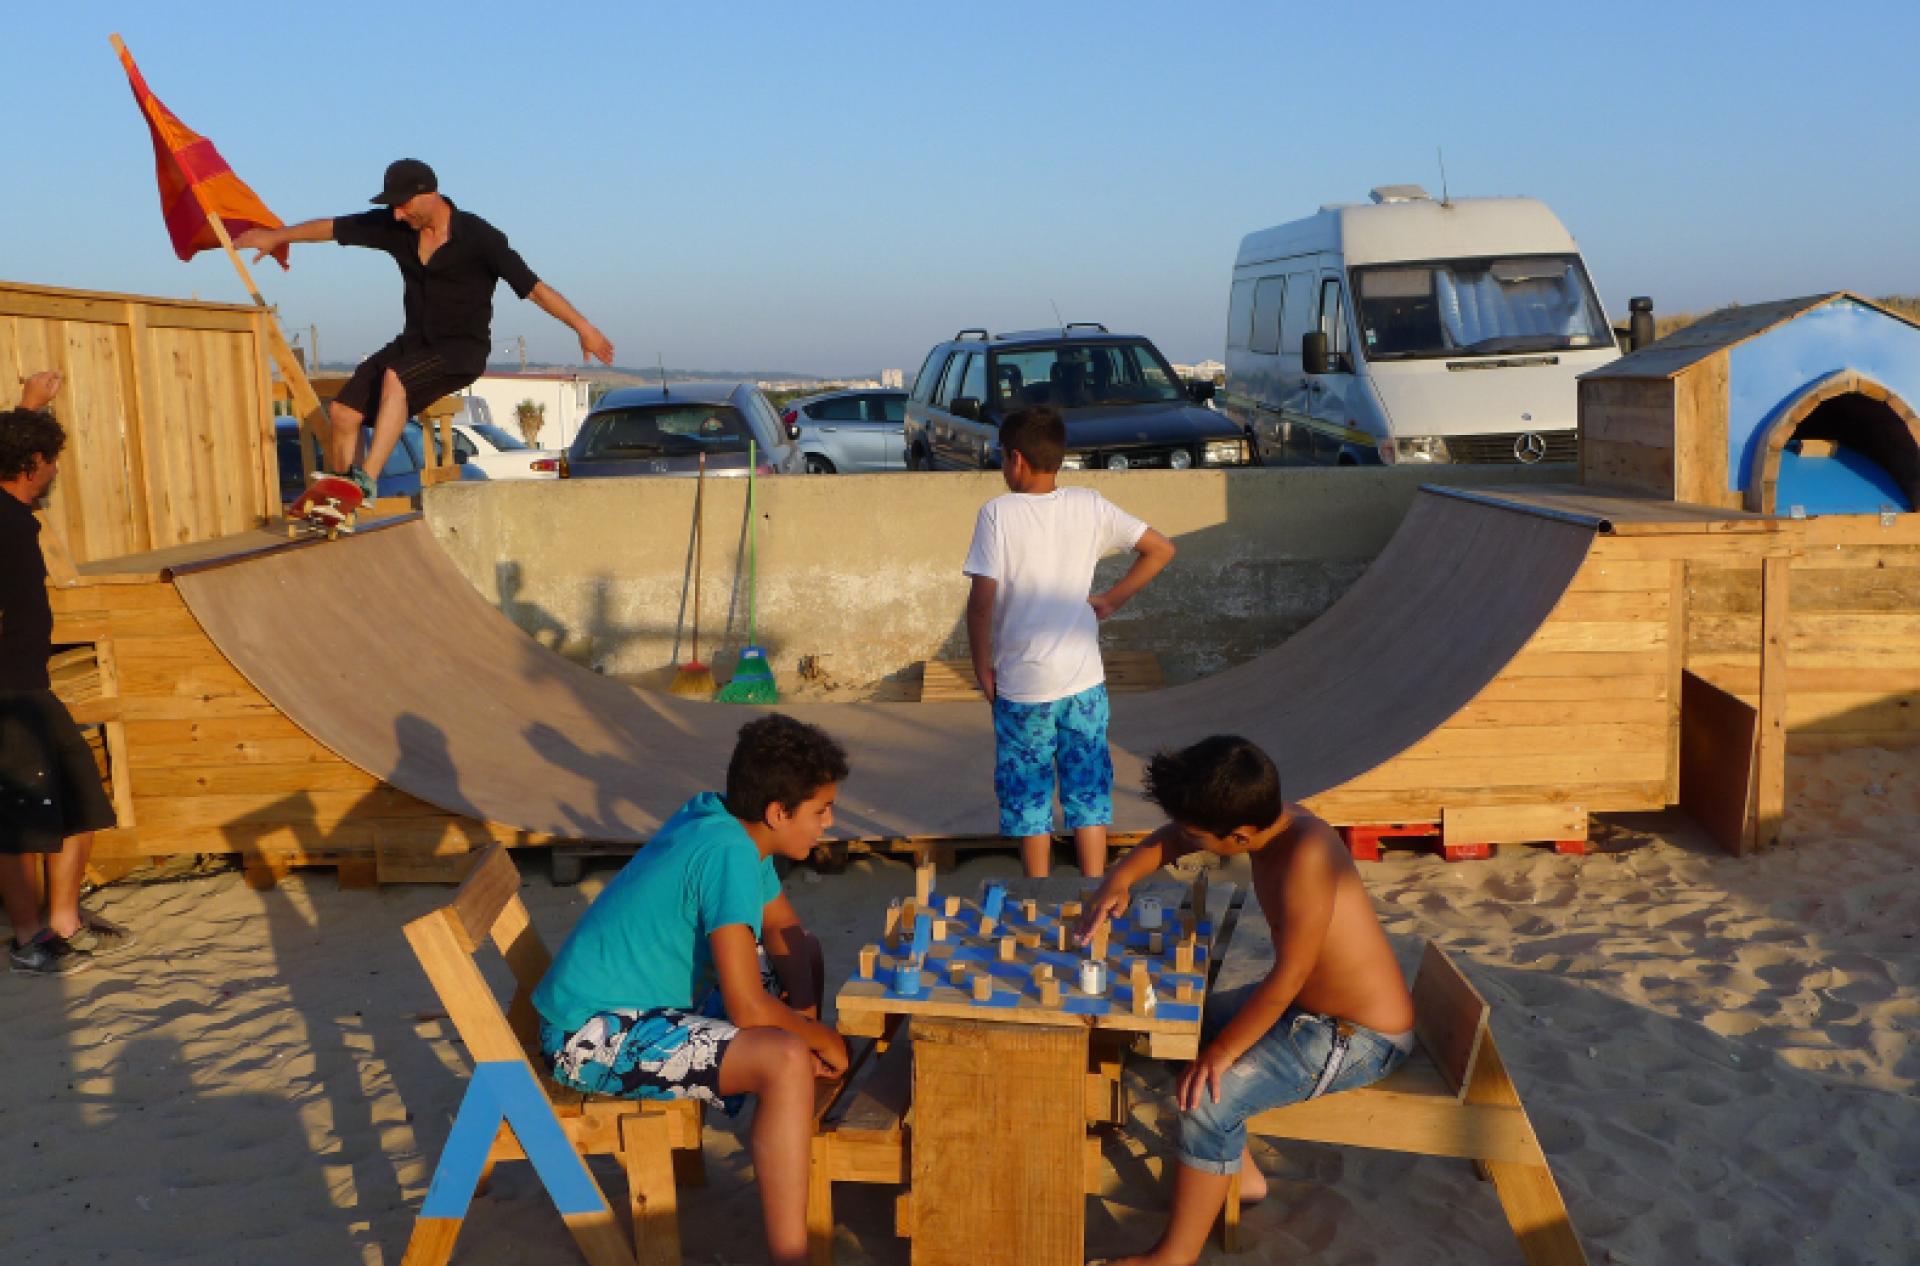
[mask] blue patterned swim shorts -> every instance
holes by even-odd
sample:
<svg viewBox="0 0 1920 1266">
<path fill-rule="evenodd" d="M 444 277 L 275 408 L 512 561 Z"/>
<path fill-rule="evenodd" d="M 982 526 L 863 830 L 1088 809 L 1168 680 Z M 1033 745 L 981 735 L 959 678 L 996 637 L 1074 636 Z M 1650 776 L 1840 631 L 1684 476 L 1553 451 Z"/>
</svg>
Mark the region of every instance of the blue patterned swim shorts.
<svg viewBox="0 0 1920 1266">
<path fill-rule="evenodd" d="M 739 1034 L 739 1028 L 727 1019 L 720 989 L 716 983 L 689 1009 L 665 1007 L 640 1010 L 617 1009 L 596 1014 L 571 1033 L 542 1019 L 539 1028 L 539 1045 L 557 1082 L 584 1092 L 645 1100 L 696 1099 L 721 1106 L 730 1115 L 738 1114 L 745 1096 L 722 1097 L 717 1081 L 726 1049 Z M 778 996 L 782 990 L 762 947 L 759 963 L 763 987 Z"/>
<path fill-rule="evenodd" d="M 1000 832 L 1012 838 L 1052 833 L 1052 805 L 1056 779 L 1066 828 L 1111 824 L 1113 769 L 1108 741 L 1109 701 L 1104 682 L 1077 694 L 1048 703 L 1026 704 L 996 698 L 992 706 L 996 741 L 995 789 L 1000 809 Z"/>
</svg>

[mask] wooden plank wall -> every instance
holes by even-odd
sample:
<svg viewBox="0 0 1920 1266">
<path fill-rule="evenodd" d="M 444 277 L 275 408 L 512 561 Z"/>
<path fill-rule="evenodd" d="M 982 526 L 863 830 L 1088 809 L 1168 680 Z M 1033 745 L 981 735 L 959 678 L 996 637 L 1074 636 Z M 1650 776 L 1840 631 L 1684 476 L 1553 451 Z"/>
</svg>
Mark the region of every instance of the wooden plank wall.
<svg viewBox="0 0 1920 1266">
<path fill-rule="evenodd" d="M 1786 525 L 1799 548 L 1789 572 L 1786 656 L 1788 749 L 1793 754 L 1862 746 L 1910 747 L 1920 743 L 1920 514 L 1906 514 L 1883 526 L 1877 516 L 1835 516 Z M 1690 609 L 1686 666 L 1701 677 L 1752 705 L 1759 701 L 1761 570 L 1759 559 L 1690 564 L 1687 582 Z"/>
<path fill-rule="evenodd" d="M 1723 350 L 1687 368 L 1677 378 L 1594 378 L 1579 383 L 1581 482 L 1597 487 L 1625 489 L 1694 504 L 1735 509 L 1742 508 L 1741 495 L 1728 489 L 1727 449 L 1728 357 Z"/>
<path fill-rule="evenodd" d="M 1445 806 L 1577 805 L 1589 812 L 1658 808 L 1669 802 L 1670 772 L 1674 766 L 1678 663 L 1669 650 L 1674 614 L 1673 563 L 1655 538 L 1602 538 L 1547 621 L 1508 666 L 1462 710 L 1406 752 L 1354 780 L 1308 801 L 1313 810 L 1338 825 L 1442 821 Z"/>
<path fill-rule="evenodd" d="M 454 880 L 469 848 L 493 839 L 513 844 L 552 842 L 526 833 L 458 817 L 408 795 L 340 759 L 297 727 L 246 681 L 209 640 L 172 585 L 162 580 L 131 583 L 87 583 L 50 590 L 56 616 L 55 641 L 98 645 L 114 669 L 113 689 L 86 703 L 81 721 L 107 724 L 109 740 L 119 734 L 113 781 L 123 826 L 99 836 L 94 854 L 98 859 L 189 853 L 238 854 L 269 872 L 309 863 L 356 867 L 369 881 Z"/>
<path fill-rule="evenodd" d="M 271 430 L 263 312 L 245 307 L 34 287 L 0 282 L 0 401 L 11 405 L 19 378 L 46 368 L 62 373 L 66 382 L 52 409 L 68 431 L 69 447 L 48 514 L 78 564 L 224 536 L 257 526 L 278 510 L 278 471 Z"/>
<path fill-rule="evenodd" d="M 1668 379 L 1591 378 L 1579 382 L 1580 482 L 1593 487 L 1623 489 L 1672 499 L 1675 485 L 1674 419 L 1676 384 Z"/>
</svg>

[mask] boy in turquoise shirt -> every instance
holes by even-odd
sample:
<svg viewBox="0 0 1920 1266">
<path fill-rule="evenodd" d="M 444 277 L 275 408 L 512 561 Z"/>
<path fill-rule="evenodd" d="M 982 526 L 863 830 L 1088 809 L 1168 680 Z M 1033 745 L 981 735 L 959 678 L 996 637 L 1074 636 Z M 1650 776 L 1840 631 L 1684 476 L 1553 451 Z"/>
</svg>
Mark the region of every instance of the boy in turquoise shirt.
<svg viewBox="0 0 1920 1266">
<path fill-rule="evenodd" d="M 645 1099 L 694 1098 L 716 1103 L 745 1094 L 757 1097 L 750 1142 L 772 1262 L 807 1261 L 805 1214 L 815 1077 L 839 1076 L 848 1064 L 844 1040 L 818 1019 L 824 984 L 822 952 L 781 890 L 771 858 L 804 859 L 831 824 L 838 784 L 848 773 L 844 751 L 820 729 L 775 713 L 743 725 L 729 765 L 725 796 L 703 793 L 685 804 L 602 892 L 568 938 L 532 997 L 540 1022 L 540 1044 L 557 1081 L 584 1091 Z"/>
</svg>

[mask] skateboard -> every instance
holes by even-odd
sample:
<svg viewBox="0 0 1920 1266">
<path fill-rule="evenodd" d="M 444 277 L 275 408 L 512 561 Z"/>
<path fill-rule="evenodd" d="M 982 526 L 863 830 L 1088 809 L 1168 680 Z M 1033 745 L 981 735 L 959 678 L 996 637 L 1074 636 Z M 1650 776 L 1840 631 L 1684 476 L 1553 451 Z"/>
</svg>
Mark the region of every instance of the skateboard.
<svg viewBox="0 0 1920 1266">
<path fill-rule="evenodd" d="M 343 477 L 324 475 L 316 478 L 287 508 L 288 537 L 293 538 L 305 533 L 311 535 L 324 534 L 329 540 L 354 530 L 356 516 L 365 496 L 357 485 Z"/>
</svg>

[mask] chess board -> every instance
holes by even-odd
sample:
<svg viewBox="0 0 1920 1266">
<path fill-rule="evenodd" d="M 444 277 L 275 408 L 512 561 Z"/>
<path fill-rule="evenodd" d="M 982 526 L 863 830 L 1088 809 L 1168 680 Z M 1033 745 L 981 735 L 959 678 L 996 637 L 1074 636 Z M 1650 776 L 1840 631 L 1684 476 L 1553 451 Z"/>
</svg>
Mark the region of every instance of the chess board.
<svg viewBox="0 0 1920 1266">
<path fill-rule="evenodd" d="M 1191 886 L 1166 881 L 1135 886 L 1127 913 L 1105 925 L 1087 944 L 1078 943 L 1071 932 L 1085 901 L 1047 902 L 1014 896 L 1000 883 L 990 881 L 972 897 L 938 891 L 931 866 L 917 876 L 916 895 L 888 908 L 884 938 L 861 949 L 854 973 L 836 996 L 839 1029 L 851 1035 L 879 1036 L 889 1017 L 918 1015 L 1036 1024 L 1080 1024 L 1138 1035 L 1146 1052 L 1160 1058 L 1188 1058 L 1197 1053 L 1210 964 L 1224 953 L 1243 895 L 1233 884 L 1197 879 Z M 1086 963 L 1099 963 L 1105 979 L 1087 983 L 1082 972 Z M 1146 907 L 1159 907 L 1157 922 Z"/>
</svg>

